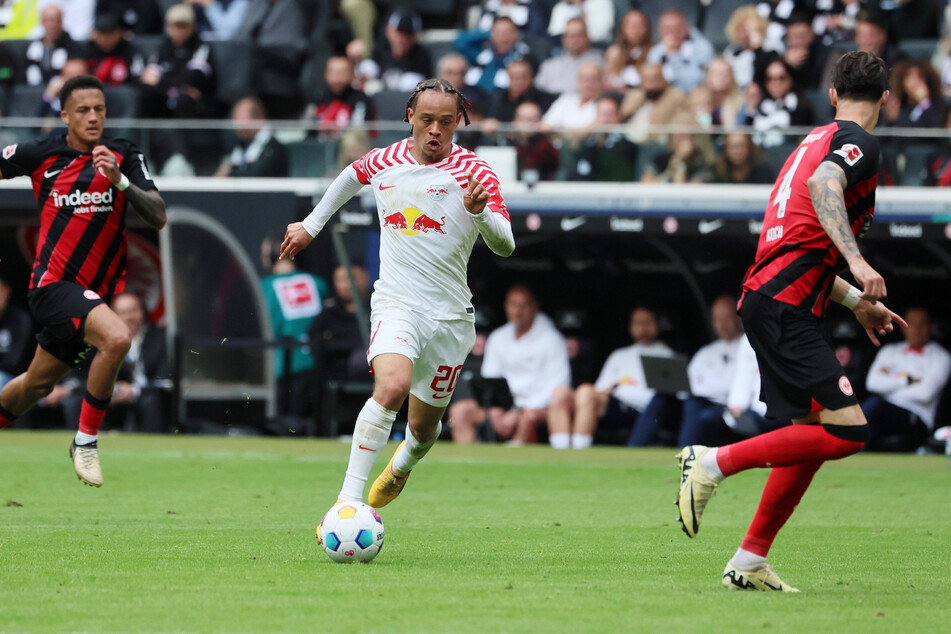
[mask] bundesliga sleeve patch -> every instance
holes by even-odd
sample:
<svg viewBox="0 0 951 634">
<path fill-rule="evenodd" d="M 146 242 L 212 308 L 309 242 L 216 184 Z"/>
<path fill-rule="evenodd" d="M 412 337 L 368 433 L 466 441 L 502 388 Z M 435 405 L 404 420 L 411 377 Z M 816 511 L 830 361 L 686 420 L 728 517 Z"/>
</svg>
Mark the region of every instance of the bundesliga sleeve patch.
<svg viewBox="0 0 951 634">
<path fill-rule="evenodd" d="M 5 147 L 2 151 L 2 156 L 4 160 L 8 159 L 15 154 L 17 148 L 17 144 L 13 144 Z"/>
<path fill-rule="evenodd" d="M 841 155 L 849 166 L 853 166 L 864 156 L 861 150 L 857 145 L 851 144 L 844 144 L 840 149 L 834 150 L 834 154 Z"/>
</svg>

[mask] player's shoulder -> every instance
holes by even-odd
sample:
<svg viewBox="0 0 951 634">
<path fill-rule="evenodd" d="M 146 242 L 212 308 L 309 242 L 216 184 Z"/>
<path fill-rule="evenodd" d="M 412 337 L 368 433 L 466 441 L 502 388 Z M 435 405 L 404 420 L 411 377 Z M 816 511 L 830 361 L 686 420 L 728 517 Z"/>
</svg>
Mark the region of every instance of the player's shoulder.
<svg viewBox="0 0 951 634">
<path fill-rule="evenodd" d="M 871 133 L 857 123 L 849 120 L 836 120 L 837 127 L 830 142 L 833 148 L 838 145 L 846 143 L 851 143 L 856 144 L 863 148 L 873 148 L 877 150 L 880 146 L 879 140 Z"/>
<path fill-rule="evenodd" d="M 65 134 L 57 134 L 49 136 L 24 141 L 9 145 L 3 148 L 2 156 L 5 160 L 17 155 L 43 156 L 68 149 Z"/>
<path fill-rule="evenodd" d="M 140 152 L 138 145 L 133 141 L 123 137 L 103 136 L 101 142 L 105 146 L 124 155 Z"/>
</svg>

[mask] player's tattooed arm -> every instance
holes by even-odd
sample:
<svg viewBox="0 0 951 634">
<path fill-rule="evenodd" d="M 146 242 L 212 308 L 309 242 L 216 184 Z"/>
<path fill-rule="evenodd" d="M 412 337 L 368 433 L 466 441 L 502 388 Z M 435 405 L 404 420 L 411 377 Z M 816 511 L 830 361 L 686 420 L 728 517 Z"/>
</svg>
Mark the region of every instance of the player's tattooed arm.
<svg viewBox="0 0 951 634">
<path fill-rule="evenodd" d="M 830 161 L 822 161 L 808 181 L 809 191 L 818 220 L 832 241 L 847 261 L 861 256 L 857 243 L 849 222 L 844 199 L 844 190 L 847 184 L 846 176 L 842 168 Z"/>
<path fill-rule="evenodd" d="M 162 229 L 166 223 L 166 205 L 160 193 L 154 189 L 144 190 L 134 184 L 130 184 L 123 193 L 141 218 L 149 225 L 158 230 Z"/>
</svg>

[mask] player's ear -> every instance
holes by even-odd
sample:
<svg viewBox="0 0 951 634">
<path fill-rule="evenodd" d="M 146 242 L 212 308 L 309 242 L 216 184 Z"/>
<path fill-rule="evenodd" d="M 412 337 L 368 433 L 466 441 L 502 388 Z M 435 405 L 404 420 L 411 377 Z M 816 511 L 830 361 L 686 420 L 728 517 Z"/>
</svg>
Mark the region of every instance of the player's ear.
<svg viewBox="0 0 951 634">
<path fill-rule="evenodd" d="M 886 105 L 890 96 L 890 91 L 886 89 L 883 93 L 881 100 L 879 103 L 880 108 L 884 108 Z"/>
<path fill-rule="evenodd" d="M 68 125 L 67 112 L 65 108 L 65 104 L 63 104 L 62 107 L 60 114 L 62 122 Z"/>
<path fill-rule="evenodd" d="M 829 97 L 831 104 L 833 108 L 837 107 L 838 103 L 837 90 L 833 87 L 829 87 Z"/>
<path fill-rule="evenodd" d="M 405 121 L 409 123 L 411 126 L 414 125 L 414 109 L 408 107 L 406 110 L 406 117 Z"/>
</svg>

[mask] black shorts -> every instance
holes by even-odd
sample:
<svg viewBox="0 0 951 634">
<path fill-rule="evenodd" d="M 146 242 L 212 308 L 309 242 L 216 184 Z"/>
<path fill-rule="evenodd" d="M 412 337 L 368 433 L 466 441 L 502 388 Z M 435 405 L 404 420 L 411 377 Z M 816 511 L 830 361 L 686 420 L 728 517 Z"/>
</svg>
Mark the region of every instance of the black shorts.
<svg viewBox="0 0 951 634">
<path fill-rule="evenodd" d="M 746 333 L 758 360 L 761 379 L 761 398 L 767 405 L 767 418 L 804 418 L 811 412 L 823 409 L 837 410 L 858 403 L 851 385 L 822 330 L 819 320 L 809 310 L 778 301 L 756 292 L 746 292 L 740 312 Z"/>
<path fill-rule="evenodd" d="M 640 411 L 611 395 L 604 415 L 598 419 L 598 427 L 610 429 L 630 429 L 636 421 Z"/>
<path fill-rule="evenodd" d="M 36 339 L 42 348 L 71 367 L 75 367 L 87 358 L 91 346 L 84 341 L 84 329 L 86 317 L 91 310 L 104 302 L 96 293 L 71 282 L 60 281 L 35 289 L 31 289 L 28 293 L 29 308 L 35 320 L 41 327 Z"/>
</svg>

